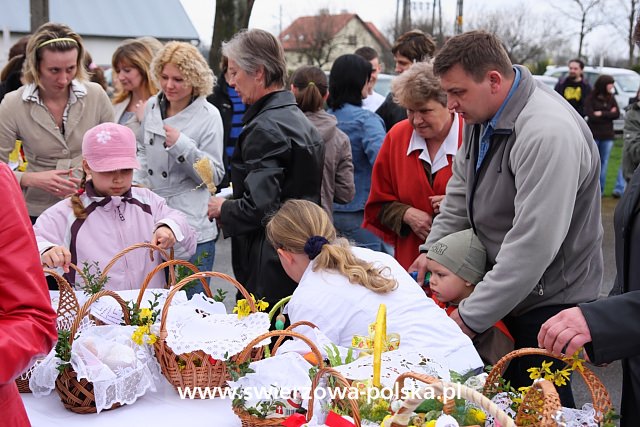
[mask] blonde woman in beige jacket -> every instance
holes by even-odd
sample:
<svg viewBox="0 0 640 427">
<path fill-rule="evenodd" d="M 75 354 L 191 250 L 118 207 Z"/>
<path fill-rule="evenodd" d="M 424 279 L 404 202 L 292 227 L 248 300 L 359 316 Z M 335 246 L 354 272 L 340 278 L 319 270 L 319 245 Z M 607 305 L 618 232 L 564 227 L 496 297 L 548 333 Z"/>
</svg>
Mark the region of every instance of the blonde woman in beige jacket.
<svg viewBox="0 0 640 427">
<path fill-rule="evenodd" d="M 16 139 L 22 140 L 25 156 L 28 163 L 26 172 L 15 172 L 24 193 L 29 214 L 33 222 L 46 209 L 61 199 L 76 192 L 78 187 L 81 161 L 81 146 L 84 132 L 100 123 L 114 121 L 113 109 L 107 95 L 99 85 L 89 82 L 83 65 L 84 49 L 80 36 L 64 24 L 47 23 L 41 26 L 31 38 L 27 46 L 26 68 L 24 74 L 25 85 L 13 92 L 7 94 L 0 105 L 0 160 L 6 162 L 9 154 L 13 150 Z"/>
</svg>

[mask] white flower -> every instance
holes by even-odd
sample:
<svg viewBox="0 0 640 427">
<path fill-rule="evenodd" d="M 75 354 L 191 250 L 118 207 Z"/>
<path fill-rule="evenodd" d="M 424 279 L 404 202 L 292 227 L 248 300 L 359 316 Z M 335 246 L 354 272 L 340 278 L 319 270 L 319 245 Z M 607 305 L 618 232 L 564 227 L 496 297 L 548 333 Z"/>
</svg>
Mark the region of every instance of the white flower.
<svg viewBox="0 0 640 427">
<path fill-rule="evenodd" d="M 98 142 L 105 144 L 110 140 L 111 140 L 111 136 L 110 132 L 106 131 L 103 130 L 98 133 L 96 137 L 97 137 Z"/>
</svg>

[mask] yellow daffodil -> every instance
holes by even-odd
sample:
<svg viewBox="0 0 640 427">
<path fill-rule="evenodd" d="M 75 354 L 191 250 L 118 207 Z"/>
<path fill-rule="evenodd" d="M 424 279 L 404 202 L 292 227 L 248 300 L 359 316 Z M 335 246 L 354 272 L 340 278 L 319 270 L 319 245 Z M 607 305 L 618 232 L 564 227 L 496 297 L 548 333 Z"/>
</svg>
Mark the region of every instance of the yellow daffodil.
<svg viewBox="0 0 640 427">
<path fill-rule="evenodd" d="M 562 386 L 566 385 L 571 373 L 571 370 L 567 368 L 568 369 L 560 370 L 556 370 L 552 378 L 553 383 L 557 386 Z"/>
<path fill-rule="evenodd" d="M 237 303 L 233 310 L 233 313 L 237 313 L 239 320 L 247 316 L 251 313 L 251 309 L 249 304 L 246 299 L 239 299 Z M 255 304 L 257 311 L 265 311 L 270 304 L 262 299 L 256 301 L 255 296 L 251 293 L 251 297 Z"/>
<path fill-rule="evenodd" d="M 468 419 L 471 423 L 481 425 L 485 425 L 486 415 L 482 410 L 475 408 L 469 408 L 468 413 Z"/>
<path fill-rule="evenodd" d="M 142 308 L 139 315 L 140 321 L 145 322 L 151 319 L 153 314 L 151 309 L 147 308 Z"/>
</svg>

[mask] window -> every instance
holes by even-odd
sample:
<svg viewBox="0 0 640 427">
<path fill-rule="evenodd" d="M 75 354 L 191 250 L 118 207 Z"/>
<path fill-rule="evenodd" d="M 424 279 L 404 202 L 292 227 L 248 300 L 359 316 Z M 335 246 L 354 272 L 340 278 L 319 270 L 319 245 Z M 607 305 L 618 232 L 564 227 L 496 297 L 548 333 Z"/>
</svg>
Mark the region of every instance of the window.
<svg viewBox="0 0 640 427">
<path fill-rule="evenodd" d="M 358 45 L 357 44 L 357 36 L 355 35 L 349 35 L 348 38 L 348 44 L 354 46 Z"/>
</svg>

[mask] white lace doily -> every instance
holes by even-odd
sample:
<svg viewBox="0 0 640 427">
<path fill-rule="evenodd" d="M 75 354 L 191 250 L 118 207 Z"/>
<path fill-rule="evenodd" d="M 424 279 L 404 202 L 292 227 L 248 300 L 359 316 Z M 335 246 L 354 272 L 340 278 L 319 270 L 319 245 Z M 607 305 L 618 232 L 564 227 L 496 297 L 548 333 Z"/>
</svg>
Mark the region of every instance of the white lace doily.
<svg viewBox="0 0 640 427">
<path fill-rule="evenodd" d="M 135 326 L 103 325 L 86 328 L 73 342 L 72 347 L 71 365 L 76 372 L 79 379 L 85 378 L 93 383 L 97 412 L 110 408 L 114 403 L 131 404 L 148 391 L 156 391 L 155 381 L 160 380 L 160 368 L 149 345 L 139 346 L 130 339 L 136 327 Z M 55 380 L 59 373 L 57 369 L 60 362 L 53 351 L 39 364 L 34 367 L 30 382 L 30 387 L 36 396 L 48 395 L 55 386 Z"/>
<path fill-rule="evenodd" d="M 181 354 L 201 350 L 210 355 L 215 359 L 225 359 L 225 353 L 229 356 L 233 356 L 243 350 L 250 341 L 267 332 L 270 326 L 270 322 L 267 313 L 253 313 L 239 320 L 237 314 L 211 314 L 199 308 L 194 308 L 193 304 L 187 303 L 179 306 L 171 307 L 167 319 L 166 329 L 167 333 L 166 344 L 177 354 Z M 256 347 L 268 344 L 270 340 L 266 339 L 259 343 Z"/>
<path fill-rule="evenodd" d="M 402 348 L 397 350 L 383 353 L 381 359 L 381 382 L 384 387 L 393 387 L 395 381 L 400 374 L 407 372 L 415 372 L 441 378 L 446 381 L 450 380 L 449 368 L 443 355 L 434 353 L 433 351 L 426 352 L 413 350 L 403 350 Z M 367 380 L 371 378 L 373 373 L 373 355 L 362 357 L 349 364 L 335 367 L 345 378 L 352 380 Z M 407 381 L 405 386 L 412 387 L 411 382 Z"/>
<path fill-rule="evenodd" d="M 123 323 L 122 309 L 115 299 L 108 297 L 98 299 L 91 307 L 91 314 L 96 318 L 106 324 L 119 325 Z M 155 293 L 159 295 L 158 300 L 159 304 L 156 308 L 161 310 L 164 306 L 169 290 L 154 288 L 145 290 L 141 303 L 141 308 L 150 308 L 150 301 L 153 301 Z M 115 292 L 126 302 L 136 302 L 139 294 L 139 290 L 122 290 Z M 171 302 L 171 306 L 183 304 L 187 302 L 187 297 L 185 292 L 177 292 L 174 296 Z M 78 292 L 77 294 L 79 297 L 82 292 Z M 87 297 L 83 294 L 85 301 Z"/>
</svg>

